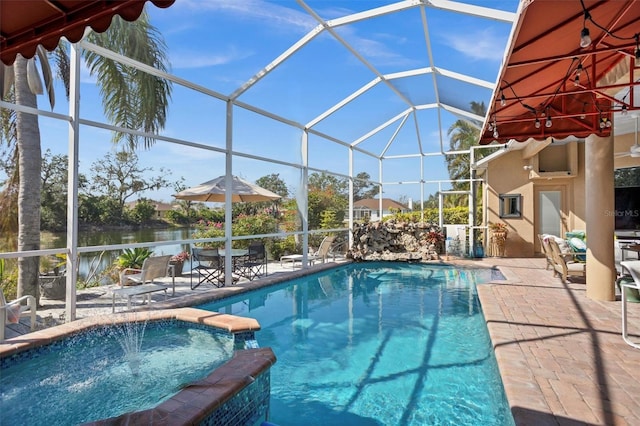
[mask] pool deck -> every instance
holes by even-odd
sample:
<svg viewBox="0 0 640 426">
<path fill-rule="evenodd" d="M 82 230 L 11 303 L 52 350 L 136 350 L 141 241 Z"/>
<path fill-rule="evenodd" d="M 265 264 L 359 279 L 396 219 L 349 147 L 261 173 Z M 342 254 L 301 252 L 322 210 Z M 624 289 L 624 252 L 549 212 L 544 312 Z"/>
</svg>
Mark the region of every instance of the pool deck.
<svg viewBox="0 0 640 426">
<path fill-rule="evenodd" d="M 595 301 L 587 298 L 584 281 L 564 284 L 549 270 L 545 270 L 546 259 L 485 258 L 477 260 L 459 260 L 451 263 L 500 268 L 507 280 L 478 285 L 478 291 L 508 399 L 517 425 L 640 425 L 640 351 L 624 343 L 621 336 L 621 300 L 609 302 Z M 334 266 L 331 262 L 303 270 L 269 263 L 269 277 L 218 289 L 206 284 L 191 291 L 188 276 L 176 279 L 176 296 L 163 303 L 164 295 L 153 294 L 152 308 L 185 306 L 273 283 L 290 277 L 303 275 Z M 111 295 L 106 287 L 78 291 L 77 318 L 83 318 L 111 312 Z M 65 302 L 42 299 L 43 306 L 38 310 L 39 329 L 62 321 Z M 628 320 L 631 337 L 640 343 L 640 304 L 630 303 Z M 25 329 L 6 329 L 7 337 L 20 337 Z M 116 310 L 125 308 L 125 300 L 119 299 Z"/>
</svg>

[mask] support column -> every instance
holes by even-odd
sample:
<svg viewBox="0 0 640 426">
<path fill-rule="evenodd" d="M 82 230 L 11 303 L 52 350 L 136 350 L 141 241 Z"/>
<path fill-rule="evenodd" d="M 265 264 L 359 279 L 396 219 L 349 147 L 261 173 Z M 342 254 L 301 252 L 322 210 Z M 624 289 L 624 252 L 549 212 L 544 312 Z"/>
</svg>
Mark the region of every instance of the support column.
<svg viewBox="0 0 640 426">
<path fill-rule="evenodd" d="M 610 137 L 599 137 L 595 135 L 591 135 L 585 139 L 585 192 L 587 251 L 586 276 L 587 296 L 593 300 L 615 301 L 615 279 L 616 275 L 614 245 L 615 216 L 614 181 L 614 146 L 612 133 Z"/>
</svg>

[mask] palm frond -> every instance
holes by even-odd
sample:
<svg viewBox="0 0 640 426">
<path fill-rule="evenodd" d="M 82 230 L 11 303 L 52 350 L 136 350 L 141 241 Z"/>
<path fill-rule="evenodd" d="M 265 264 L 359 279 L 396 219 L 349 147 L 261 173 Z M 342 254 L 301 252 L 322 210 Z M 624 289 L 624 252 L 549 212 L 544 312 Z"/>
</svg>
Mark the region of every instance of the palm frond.
<svg viewBox="0 0 640 426">
<path fill-rule="evenodd" d="M 53 110 L 55 104 L 54 77 L 50 67 L 48 55 L 46 51 L 43 47 L 39 45 L 37 49 L 37 55 L 40 61 L 40 65 L 42 70 L 42 75 L 44 79 L 45 85 L 49 100 L 50 105 Z"/>
<path fill-rule="evenodd" d="M 85 55 L 91 74 L 98 77 L 106 117 L 113 123 L 122 127 L 149 133 L 157 133 L 164 128 L 172 87 L 170 82 L 87 51 Z M 108 31 L 104 33 L 91 33 L 88 37 L 91 42 L 114 51 L 163 71 L 168 70 L 168 60 L 166 54 L 166 46 L 159 32 L 149 23 L 147 14 L 144 12 L 137 21 L 130 23 L 116 17 Z M 134 149 L 138 144 L 140 137 L 131 134 L 116 133 L 113 138 L 115 143 L 125 141 L 130 149 Z M 145 149 L 149 147 L 155 142 L 154 138 L 142 138 Z"/>
<path fill-rule="evenodd" d="M 33 58 L 27 59 L 26 66 L 26 72 L 28 86 L 30 90 L 33 94 L 39 95 L 44 93 L 42 80 L 36 66 L 36 60 L 34 56 Z"/>
</svg>

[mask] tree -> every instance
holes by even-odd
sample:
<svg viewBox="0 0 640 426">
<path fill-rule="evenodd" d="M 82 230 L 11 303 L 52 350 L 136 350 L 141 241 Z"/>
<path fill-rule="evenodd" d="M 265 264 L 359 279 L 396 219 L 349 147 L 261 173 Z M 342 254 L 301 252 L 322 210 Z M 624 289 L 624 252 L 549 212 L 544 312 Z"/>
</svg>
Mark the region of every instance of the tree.
<svg viewBox="0 0 640 426">
<path fill-rule="evenodd" d="M 371 176 L 366 172 L 361 172 L 354 178 L 353 189 L 353 195 L 354 201 L 365 199 L 375 198 L 379 193 L 379 188 L 376 184 L 375 186 L 369 182 Z"/>
<path fill-rule="evenodd" d="M 269 190 L 279 195 L 284 198 L 288 198 L 289 192 L 285 182 L 281 179 L 277 173 L 273 173 L 262 177 L 256 180 L 256 184 L 261 187 Z"/>
<path fill-rule="evenodd" d="M 41 223 L 40 225 L 42 230 L 59 231 L 66 229 L 67 193 L 67 180 L 68 160 L 66 155 L 53 155 L 50 150 L 46 150 L 42 159 L 41 173 L 42 179 Z"/>
<path fill-rule="evenodd" d="M 102 91 L 105 114 L 115 125 L 136 130 L 155 132 L 164 126 L 171 92 L 170 82 L 126 66 L 89 52 L 82 52 L 91 74 L 97 76 L 97 83 Z M 41 142 L 37 115 L 24 112 L 15 112 L 15 126 L 3 121 L 3 137 L 8 143 L 15 142 L 14 146 L 17 151 L 17 177 L 11 180 L 12 185 L 3 187 L 0 204 L 4 206 L 17 205 L 18 229 L 18 251 L 38 250 L 40 246 L 41 166 Z M 109 30 L 103 34 L 91 33 L 87 36 L 90 41 L 163 71 L 167 71 L 166 47 L 159 32 L 149 23 L 147 14 L 143 11 L 139 19 L 133 23 L 128 23 L 116 16 Z M 0 79 L 0 94 L 3 99 L 15 99 L 16 104 L 37 109 L 37 94 L 44 93 L 37 67 L 39 63 L 44 79 L 48 98 L 52 108 L 55 102 L 52 74 L 47 53 L 39 46 L 36 58 L 25 59 L 19 55 L 13 65 L 8 67 L 2 63 L 4 79 Z M 38 298 L 38 257 L 25 257 L 19 259 L 18 296 L 29 294 Z M 52 55 L 56 62 L 58 73 L 69 90 L 69 55 L 60 46 Z M 126 141 L 131 150 L 137 146 L 140 137 L 129 134 L 114 133 L 114 142 Z M 144 146 L 149 147 L 153 143 L 153 139 L 144 137 Z M 11 119 L 11 115 L 3 114 L 3 119 Z"/>
<path fill-rule="evenodd" d="M 159 169 L 159 175 L 152 177 L 145 177 L 145 173 L 152 172 L 153 168 L 140 168 L 138 164 L 138 156 L 133 152 L 122 151 L 114 153 L 109 153 L 101 160 L 94 162 L 91 167 L 91 176 L 89 188 L 92 195 L 101 195 L 115 199 L 120 219 L 124 219 L 124 209 L 126 201 L 135 195 L 150 190 L 157 190 L 173 186 L 165 177 L 171 173 L 163 168 Z"/>
<path fill-rule="evenodd" d="M 450 126 L 447 133 L 450 138 L 450 149 L 454 151 L 459 151 L 468 150 L 478 142 L 480 135 L 480 129 L 479 129 L 466 120 L 459 119 Z M 469 179 L 470 163 L 470 154 L 446 155 L 446 159 L 450 180 L 458 180 Z M 486 115 L 486 108 L 483 102 L 479 103 L 471 101 L 471 110 L 480 117 Z M 454 182 L 451 187 L 455 190 L 469 190 L 469 182 Z"/>
</svg>

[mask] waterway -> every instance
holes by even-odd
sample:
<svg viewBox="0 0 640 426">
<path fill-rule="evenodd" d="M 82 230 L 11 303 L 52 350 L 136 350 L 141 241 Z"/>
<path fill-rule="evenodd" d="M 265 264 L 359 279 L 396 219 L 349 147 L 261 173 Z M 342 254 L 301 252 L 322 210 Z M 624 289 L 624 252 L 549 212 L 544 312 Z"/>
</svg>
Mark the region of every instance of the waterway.
<svg viewBox="0 0 640 426">
<path fill-rule="evenodd" d="M 148 242 L 173 241 L 190 239 L 195 229 L 187 227 L 176 228 L 153 229 L 125 230 L 91 231 L 81 231 L 78 235 L 78 246 L 83 247 L 139 243 Z M 109 267 L 123 250 L 114 251 L 81 253 L 79 261 L 79 278 L 84 279 L 92 272 L 101 271 Z M 42 238 L 41 248 L 46 249 L 66 247 L 66 233 L 48 233 L 46 238 Z M 184 250 L 189 251 L 189 244 L 168 244 L 151 248 L 154 255 L 176 254 Z"/>
</svg>

